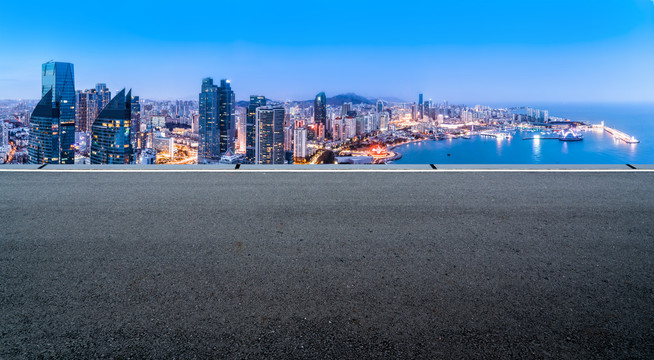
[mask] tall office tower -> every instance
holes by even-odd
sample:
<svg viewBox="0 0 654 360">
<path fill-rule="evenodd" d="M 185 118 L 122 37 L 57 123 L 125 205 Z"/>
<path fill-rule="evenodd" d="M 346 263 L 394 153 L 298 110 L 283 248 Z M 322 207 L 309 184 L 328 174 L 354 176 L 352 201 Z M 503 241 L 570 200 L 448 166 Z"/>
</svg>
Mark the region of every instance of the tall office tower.
<svg viewBox="0 0 654 360">
<path fill-rule="evenodd" d="M 424 115 L 423 102 L 423 93 L 419 94 L 418 111 L 419 119 L 422 119 Z"/>
<path fill-rule="evenodd" d="M 75 96 L 74 73 L 73 64 L 67 63 L 50 61 L 42 65 L 42 96 L 46 94 L 49 90 L 52 90 L 51 101 L 52 108 L 59 107 L 59 118 L 56 125 L 57 125 L 59 139 L 58 143 L 60 155 L 56 157 L 61 164 L 74 164 L 75 152 L 74 146 L 75 140 Z"/>
<path fill-rule="evenodd" d="M 294 128 L 291 126 L 284 126 L 284 151 L 287 152 L 292 152 L 293 148 L 293 144 Z"/>
<path fill-rule="evenodd" d="M 283 164 L 285 159 L 283 125 L 285 111 L 283 107 L 277 107 L 265 106 L 256 109 L 256 131 L 255 164 Z"/>
<path fill-rule="evenodd" d="M 411 118 L 412 120 L 416 120 L 416 105 L 414 102 L 411 106 Z"/>
<path fill-rule="evenodd" d="M 98 108 L 98 113 L 110 102 L 111 98 L 111 93 L 108 88 L 107 88 L 105 83 L 97 83 L 96 86 L 95 90 L 97 94 Z"/>
<path fill-rule="evenodd" d="M 131 96 L 131 118 L 130 139 L 133 149 L 139 149 L 141 148 L 139 143 L 140 121 L 141 116 L 140 97 L 138 96 Z"/>
<path fill-rule="evenodd" d="M 220 154 L 224 154 L 230 148 L 233 152 L 234 147 L 235 127 L 236 129 L 235 116 L 235 95 L 231 88 L 230 80 L 222 79 L 219 89 L 219 119 L 220 141 Z"/>
<path fill-rule="evenodd" d="M 30 164 L 59 164 L 61 153 L 60 146 L 59 125 L 60 113 L 59 102 L 55 102 L 53 107 L 52 97 L 53 89 L 49 89 L 44 95 L 31 114 L 29 144 L 28 152 Z"/>
<path fill-rule="evenodd" d="M 201 92 L 199 95 L 199 113 L 198 130 L 199 134 L 198 151 L 198 164 L 205 164 L 219 161 L 220 157 L 220 138 L 219 115 L 219 99 L 218 88 L 213 82 L 213 78 L 205 78 L 202 82 Z"/>
<path fill-rule="evenodd" d="M 384 107 L 383 102 L 382 100 L 378 100 L 376 106 L 376 112 L 380 114 L 383 112 Z"/>
<path fill-rule="evenodd" d="M 327 109 L 326 111 L 327 101 L 326 96 L 324 92 L 320 92 L 316 97 L 314 103 L 314 123 L 318 124 L 322 124 L 326 128 L 327 126 Z M 326 134 L 326 137 L 329 138 L 331 134 Z"/>
<path fill-rule="evenodd" d="M 134 160 L 133 150 L 131 140 L 131 127 L 132 103 L 131 89 L 125 96 L 125 89 L 123 89 L 105 106 L 96 119 L 93 124 L 91 134 L 91 151 L 90 156 L 92 164 L 131 164 Z"/>
<path fill-rule="evenodd" d="M 304 160 L 307 155 L 307 129 L 303 127 L 301 128 L 294 128 L 293 154 L 294 158 L 298 160 Z"/>
<path fill-rule="evenodd" d="M 95 89 L 90 89 L 82 91 L 81 90 L 76 92 L 76 128 L 78 132 L 91 132 L 91 127 L 100 110 L 98 106 L 97 94 Z"/>
<path fill-rule="evenodd" d="M 341 117 L 343 117 L 348 116 L 348 115 L 351 110 L 351 103 L 343 103 L 341 113 Z"/>
<path fill-rule="evenodd" d="M 256 159 L 256 109 L 259 107 L 266 106 L 266 98 L 263 96 L 252 95 L 250 98 L 249 106 L 248 106 L 246 118 L 246 160 L 251 163 L 255 163 Z"/>
</svg>

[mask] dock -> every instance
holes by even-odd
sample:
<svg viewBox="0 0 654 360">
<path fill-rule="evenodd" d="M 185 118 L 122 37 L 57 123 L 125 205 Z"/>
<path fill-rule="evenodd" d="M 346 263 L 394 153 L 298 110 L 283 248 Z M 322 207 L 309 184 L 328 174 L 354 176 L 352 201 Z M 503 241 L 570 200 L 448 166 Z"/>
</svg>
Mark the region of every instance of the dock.
<svg viewBox="0 0 654 360">
<path fill-rule="evenodd" d="M 625 143 L 632 144 L 640 143 L 640 141 L 636 139 L 636 138 L 618 130 L 608 127 L 604 126 L 604 131 L 610 134 L 615 138 L 624 141 Z"/>
</svg>

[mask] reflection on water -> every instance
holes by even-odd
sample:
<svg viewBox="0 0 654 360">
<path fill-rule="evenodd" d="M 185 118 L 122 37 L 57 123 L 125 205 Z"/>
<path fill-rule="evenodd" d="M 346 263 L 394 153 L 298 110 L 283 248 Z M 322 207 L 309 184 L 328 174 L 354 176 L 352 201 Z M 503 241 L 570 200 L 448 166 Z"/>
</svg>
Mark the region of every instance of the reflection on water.
<svg viewBox="0 0 654 360">
<path fill-rule="evenodd" d="M 542 157 L 541 150 L 541 141 L 540 137 L 535 137 L 532 141 L 533 147 L 532 145 L 533 156 L 536 163 L 540 162 Z"/>
<path fill-rule="evenodd" d="M 651 142 L 642 142 L 638 144 L 626 144 L 603 132 L 593 131 L 584 132 L 584 141 L 567 142 L 556 139 L 535 139 L 523 140 L 523 137 L 533 137 L 533 133 L 517 131 L 513 133 L 513 139 L 500 139 L 478 136 L 474 136 L 470 139 L 450 139 L 439 141 L 427 141 L 401 146 L 395 149 L 404 156 L 395 163 L 404 164 L 427 164 L 431 163 L 450 164 L 599 164 L 609 163 L 620 164 L 630 163 L 639 164 L 654 163 L 654 149 Z"/>
</svg>

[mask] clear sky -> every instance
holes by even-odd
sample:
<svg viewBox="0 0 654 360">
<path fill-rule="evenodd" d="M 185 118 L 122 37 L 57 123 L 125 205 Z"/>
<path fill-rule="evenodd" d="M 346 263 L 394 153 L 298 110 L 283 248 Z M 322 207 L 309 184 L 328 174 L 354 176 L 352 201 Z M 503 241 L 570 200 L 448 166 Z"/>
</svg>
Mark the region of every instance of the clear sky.
<svg viewBox="0 0 654 360">
<path fill-rule="evenodd" d="M 103 81 L 113 90 L 130 86 L 140 97 L 156 99 L 197 98 L 202 77 L 230 78 L 238 100 L 255 93 L 275 99 L 309 99 L 322 90 L 329 96 L 351 91 L 369 97 L 393 96 L 413 101 L 421 91 L 428 98 L 458 102 L 631 101 L 654 101 L 654 0 L 487 0 L 373 1 L 369 0 L 295 1 L 223 0 L 163 2 L 143 1 L 54 1 L 9 0 L 0 5 L 0 98 L 38 98 L 40 94 L 40 64 L 51 59 L 74 63 L 77 89 L 89 88 Z"/>
</svg>

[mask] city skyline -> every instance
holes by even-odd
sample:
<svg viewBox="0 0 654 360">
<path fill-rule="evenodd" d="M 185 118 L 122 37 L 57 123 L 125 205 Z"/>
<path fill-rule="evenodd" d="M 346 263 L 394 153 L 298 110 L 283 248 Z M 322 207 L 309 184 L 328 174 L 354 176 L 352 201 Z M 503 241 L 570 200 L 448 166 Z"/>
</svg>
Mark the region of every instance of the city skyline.
<svg viewBox="0 0 654 360">
<path fill-rule="evenodd" d="M 321 91 L 333 95 L 352 92 L 371 98 L 397 97 L 411 102 L 419 91 L 429 99 L 471 103 L 568 101 L 573 102 L 641 102 L 654 100 L 654 73 L 650 65 L 654 60 L 654 49 L 648 45 L 654 42 L 654 6 L 651 0 L 634 0 L 615 2 L 557 1 L 546 3 L 461 1 L 456 3 L 411 1 L 398 7 L 364 1 L 353 4 L 337 1 L 320 5 L 287 3 L 269 11 L 265 16 L 277 16 L 276 27 L 265 28 L 256 21 L 264 15 L 243 10 L 256 4 L 206 4 L 202 9 L 229 14 L 220 23 L 233 31 L 211 31 L 211 22 L 199 22 L 198 6 L 176 7 L 173 17 L 168 8 L 145 2 L 134 5 L 130 12 L 101 8 L 99 4 L 83 8 L 95 16 L 85 17 L 73 7 L 37 12 L 29 10 L 44 6 L 42 2 L 4 4 L 0 21 L 0 32 L 15 34 L 0 40 L 3 51 L 0 58 L 0 99 L 38 99 L 38 80 L 33 77 L 33 68 L 51 59 L 76 64 L 76 89 L 92 88 L 97 82 L 105 82 L 113 92 L 128 86 L 147 99 L 195 99 L 199 90 L 198 81 L 206 77 L 232 79 L 237 100 L 247 100 L 251 94 L 264 94 L 274 100 L 309 100 Z M 109 35 L 130 37 L 128 44 L 113 45 L 96 40 Z M 65 15 L 70 20 L 52 28 L 45 19 Z M 75 42 L 65 35 L 75 33 Z"/>
</svg>

